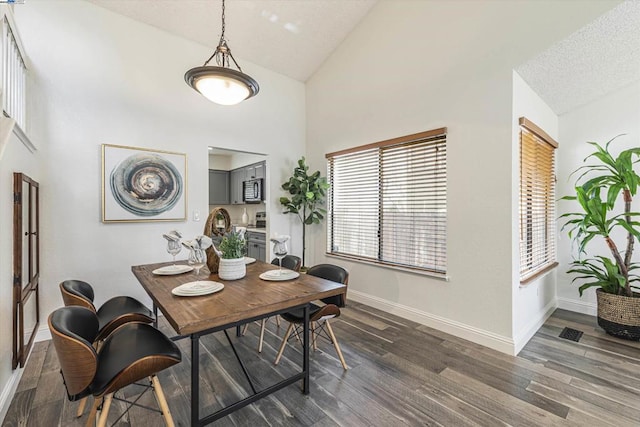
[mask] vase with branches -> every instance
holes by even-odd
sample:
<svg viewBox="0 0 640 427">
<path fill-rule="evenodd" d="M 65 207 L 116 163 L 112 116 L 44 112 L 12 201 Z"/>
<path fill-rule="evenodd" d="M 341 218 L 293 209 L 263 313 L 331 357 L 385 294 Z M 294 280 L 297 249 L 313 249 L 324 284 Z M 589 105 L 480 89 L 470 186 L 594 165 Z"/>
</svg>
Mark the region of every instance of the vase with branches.
<svg viewBox="0 0 640 427">
<path fill-rule="evenodd" d="M 281 185 L 282 189 L 289 193 L 289 197 L 281 197 L 279 200 L 284 209 L 283 213 L 288 214 L 294 214 L 300 219 L 302 226 L 302 265 L 305 266 L 306 237 L 306 225 L 319 224 L 326 214 L 326 210 L 321 207 L 325 204 L 326 192 L 329 187 L 325 177 L 321 176 L 320 171 L 316 171 L 309 176 L 309 167 L 304 156 L 299 159 L 291 177 L 286 182 Z"/>
</svg>

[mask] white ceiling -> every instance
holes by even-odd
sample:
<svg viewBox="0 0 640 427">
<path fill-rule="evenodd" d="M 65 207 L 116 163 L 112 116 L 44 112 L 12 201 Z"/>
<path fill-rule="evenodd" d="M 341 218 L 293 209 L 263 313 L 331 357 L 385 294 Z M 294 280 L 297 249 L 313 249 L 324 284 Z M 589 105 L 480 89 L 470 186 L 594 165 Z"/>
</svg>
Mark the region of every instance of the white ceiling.
<svg viewBox="0 0 640 427">
<path fill-rule="evenodd" d="M 379 0 L 226 0 L 226 39 L 241 67 L 245 60 L 304 82 L 311 76 Z M 640 0 L 627 0 L 593 22 L 516 69 L 526 82 L 543 98 L 556 114 L 562 114 L 640 79 Z M 221 33 L 221 0 L 86 0 L 112 11 L 210 47 L 212 54 Z M 251 75 L 250 66 L 243 69 Z"/>
<path fill-rule="evenodd" d="M 306 81 L 370 10 L 377 0 L 227 0 L 225 16 L 226 25 L 225 36 L 234 56 L 242 68 L 244 59 L 302 82 Z M 92 3 L 120 14 L 210 47 L 212 53 L 217 45 L 221 31 L 221 0 L 87 0 Z M 249 66 L 242 70 L 251 75 Z M 203 56 L 202 63 L 208 58 Z"/>
<path fill-rule="evenodd" d="M 516 69 L 516 70 L 531 87 L 549 106 L 558 115 L 595 100 L 640 79 L 640 1 L 630 0 L 622 3 L 590 24 L 584 27 Z"/>
</svg>

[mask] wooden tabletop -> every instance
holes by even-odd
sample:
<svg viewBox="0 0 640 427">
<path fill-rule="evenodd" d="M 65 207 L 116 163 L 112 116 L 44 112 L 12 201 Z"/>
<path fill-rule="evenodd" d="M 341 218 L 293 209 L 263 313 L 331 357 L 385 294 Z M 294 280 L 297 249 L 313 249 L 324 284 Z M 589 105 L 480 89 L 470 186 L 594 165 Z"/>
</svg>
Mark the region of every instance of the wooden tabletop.
<svg viewBox="0 0 640 427">
<path fill-rule="evenodd" d="M 178 334 L 187 335 L 226 325 L 297 306 L 322 298 L 342 294 L 347 290 L 345 285 L 302 273 L 297 279 L 285 281 L 264 281 L 258 277 L 262 273 L 279 267 L 256 260 L 255 263 L 247 265 L 247 275 L 242 279 L 230 281 L 220 280 L 217 274 L 207 275 L 208 271 L 206 267 L 201 270 L 199 280 L 211 280 L 225 284 L 224 290 L 209 295 L 192 297 L 183 297 L 175 296 L 171 293 L 172 289 L 182 284 L 195 281 L 196 277 L 194 272 L 170 276 L 153 275 L 152 270 L 172 264 L 164 263 L 132 266 L 132 272 Z"/>
</svg>

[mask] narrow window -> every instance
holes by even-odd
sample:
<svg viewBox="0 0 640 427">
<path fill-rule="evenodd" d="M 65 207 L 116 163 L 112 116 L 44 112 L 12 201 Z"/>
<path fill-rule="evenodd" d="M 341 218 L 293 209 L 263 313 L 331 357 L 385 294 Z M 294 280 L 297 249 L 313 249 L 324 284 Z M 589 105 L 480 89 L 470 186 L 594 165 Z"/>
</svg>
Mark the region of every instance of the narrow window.
<svg viewBox="0 0 640 427">
<path fill-rule="evenodd" d="M 523 116 L 520 120 L 520 190 L 519 211 L 520 235 L 520 281 L 524 284 L 557 265 L 555 238 L 556 234 L 555 217 L 555 150 L 559 145 L 547 133 Z"/>
<path fill-rule="evenodd" d="M 2 86 L 3 90 L 2 103 L 4 115 L 15 119 L 17 123 L 23 131 L 26 131 L 26 67 L 23 55 L 20 46 L 7 15 L 6 14 L 2 20 Z"/>
</svg>

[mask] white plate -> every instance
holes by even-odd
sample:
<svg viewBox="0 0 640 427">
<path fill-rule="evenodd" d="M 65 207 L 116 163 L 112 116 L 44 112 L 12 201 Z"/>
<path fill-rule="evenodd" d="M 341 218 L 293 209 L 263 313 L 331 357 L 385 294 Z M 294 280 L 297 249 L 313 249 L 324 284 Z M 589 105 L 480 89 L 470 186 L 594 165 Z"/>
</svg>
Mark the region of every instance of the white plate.
<svg viewBox="0 0 640 427">
<path fill-rule="evenodd" d="M 251 264 L 255 262 L 256 260 L 255 258 L 249 257 L 244 257 L 245 264 Z"/>
<path fill-rule="evenodd" d="M 172 289 L 172 294 L 178 296 L 199 296 L 206 295 L 220 291 L 224 288 L 224 284 L 218 282 L 208 281 L 199 281 L 195 282 L 189 282 Z"/>
<path fill-rule="evenodd" d="M 271 281 L 282 281 L 291 280 L 297 278 L 300 274 L 297 272 L 290 270 L 283 269 L 281 275 L 278 270 L 272 270 L 262 273 L 259 277 L 264 280 Z"/>
<path fill-rule="evenodd" d="M 192 271 L 194 267 L 187 265 L 172 265 L 168 266 L 162 267 L 152 271 L 153 274 L 160 275 L 175 275 L 184 273 Z"/>
</svg>

